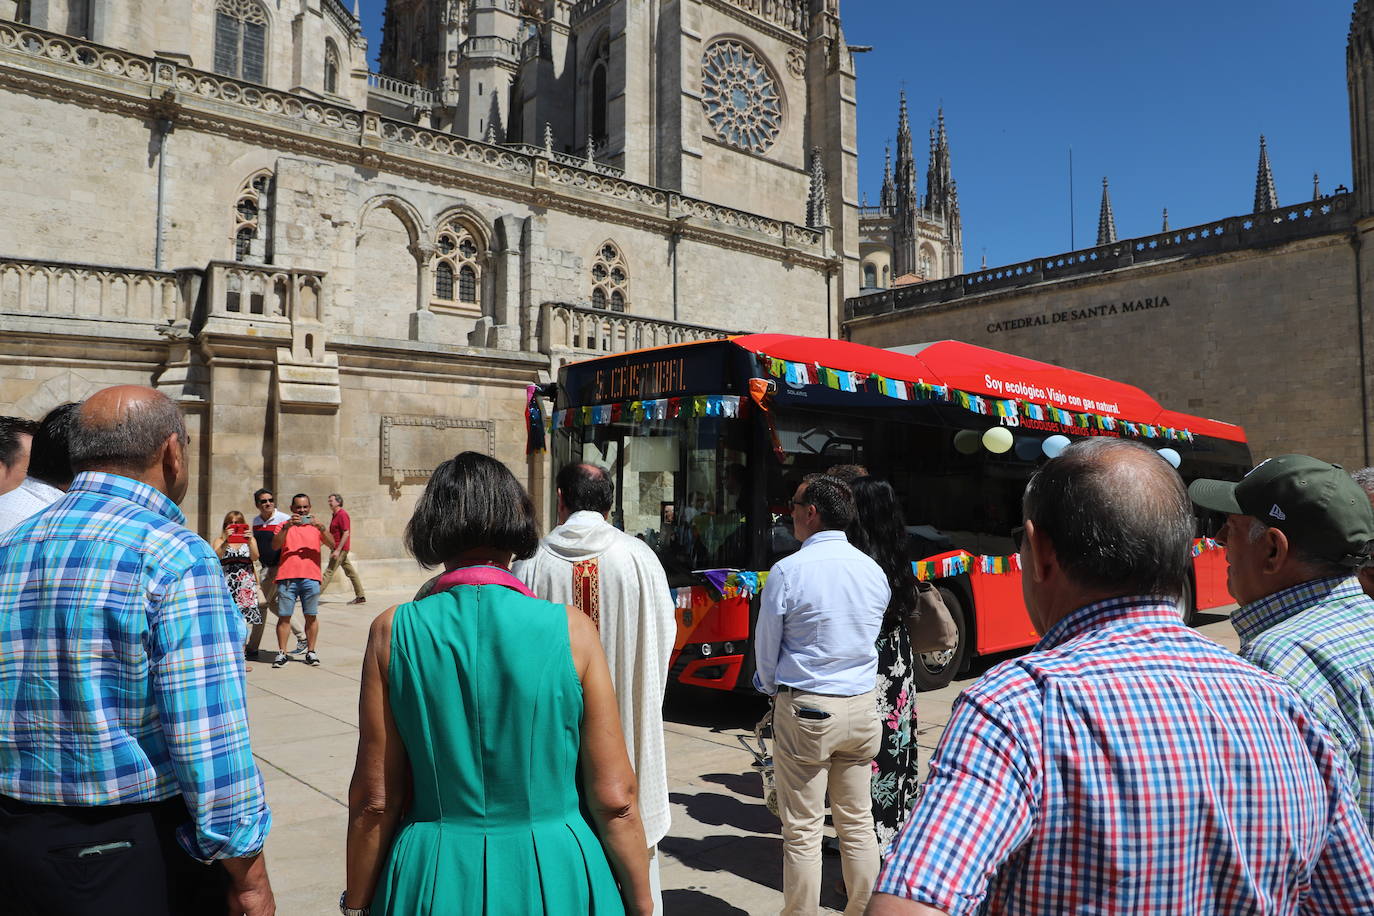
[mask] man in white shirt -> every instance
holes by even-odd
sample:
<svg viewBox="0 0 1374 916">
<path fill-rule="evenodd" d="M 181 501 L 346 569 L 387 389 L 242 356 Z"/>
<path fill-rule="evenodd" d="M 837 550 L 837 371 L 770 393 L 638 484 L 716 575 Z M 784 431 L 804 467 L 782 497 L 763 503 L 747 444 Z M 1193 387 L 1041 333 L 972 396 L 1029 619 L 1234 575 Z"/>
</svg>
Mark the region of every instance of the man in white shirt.
<svg viewBox="0 0 1374 916">
<path fill-rule="evenodd" d="M 784 844 L 783 867 L 784 916 L 817 913 L 821 880 L 821 851 L 825 798 L 828 788 L 849 899 L 845 914 L 856 916 L 864 911 L 879 871 L 879 854 L 871 811 L 871 763 L 882 741 L 875 694 L 877 666 L 876 638 L 891 595 L 886 576 L 876 562 L 849 543 L 844 532 L 856 513 L 849 487 L 835 478 L 817 475 L 800 484 L 791 502 L 794 532 L 802 547 L 773 566 L 763 590 L 755 635 L 756 688 L 774 697 L 774 760 Z"/>
<path fill-rule="evenodd" d="M 70 485 L 74 476 L 69 457 L 69 436 L 74 416 L 80 407 L 78 403 L 70 402 L 53 409 L 39 423 L 31 443 L 25 478 L 17 487 L 0 495 L 0 535 L 4 534 L 62 497 Z"/>
<path fill-rule="evenodd" d="M 616 692 L 623 733 L 639 785 L 639 805 L 650 850 L 650 875 L 657 913 L 662 911 L 657 845 L 668 832 L 670 809 L 666 771 L 662 707 L 676 627 L 674 600 L 662 566 L 650 546 L 612 526 L 606 518 L 613 505 L 614 482 L 605 468 L 587 464 L 569 464 L 560 470 L 557 479 L 559 525 L 542 540 L 533 558 L 516 563 L 511 570 L 540 598 L 567 604 L 589 615 L 598 628 Z"/>
</svg>

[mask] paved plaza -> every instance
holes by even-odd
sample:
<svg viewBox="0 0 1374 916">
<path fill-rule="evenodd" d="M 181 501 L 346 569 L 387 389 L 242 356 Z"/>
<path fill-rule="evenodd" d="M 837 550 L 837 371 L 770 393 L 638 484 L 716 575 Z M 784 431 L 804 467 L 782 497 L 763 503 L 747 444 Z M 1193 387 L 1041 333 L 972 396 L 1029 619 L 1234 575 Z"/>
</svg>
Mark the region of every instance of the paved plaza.
<svg viewBox="0 0 1374 916">
<path fill-rule="evenodd" d="M 265 650 L 248 675 L 253 745 L 266 784 L 275 822 L 268 843 L 268 860 L 280 912 L 287 916 L 326 916 L 337 912 L 338 893 L 343 888 L 347 792 L 356 750 L 359 670 L 369 621 L 390 604 L 410 597 L 400 590 L 373 592 L 365 606 L 344 605 L 351 594 L 346 583 L 333 587 L 321 604 L 320 668 L 296 661 L 275 671 Z M 695 916 L 773 913 L 781 906 L 781 842 L 778 822 L 762 804 L 760 782 L 736 736 L 748 734 L 767 706 L 760 697 L 694 691 L 670 694 L 667 713 L 669 780 L 673 811 L 672 829 L 661 846 L 665 912 Z M 950 704 L 966 681 L 918 697 L 921 764 L 923 770 L 948 718 Z M 1227 616 L 1203 613 L 1201 632 L 1234 650 L 1239 645 Z M 826 857 L 825 902 L 839 910 L 843 900 L 832 889 L 839 876 L 838 859 Z M 270 631 L 264 641 L 264 649 L 273 644 Z"/>
</svg>

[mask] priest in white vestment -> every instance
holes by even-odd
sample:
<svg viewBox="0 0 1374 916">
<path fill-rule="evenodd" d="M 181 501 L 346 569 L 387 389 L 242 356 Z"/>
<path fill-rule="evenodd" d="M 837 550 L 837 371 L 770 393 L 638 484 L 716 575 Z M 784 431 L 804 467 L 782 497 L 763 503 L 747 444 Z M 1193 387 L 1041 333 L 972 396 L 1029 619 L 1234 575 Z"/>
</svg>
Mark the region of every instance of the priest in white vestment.
<svg viewBox="0 0 1374 916">
<path fill-rule="evenodd" d="M 590 464 L 570 464 L 558 472 L 558 525 L 541 542 L 534 556 L 513 566 L 512 571 L 541 599 L 567 604 L 589 615 L 598 627 L 617 696 L 624 738 L 639 782 L 639 807 L 651 853 L 651 874 L 657 913 L 662 911 L 655 845 L 668 833 L 669 815 L 662 709 L 670 658 L 675 639 L 675 603 L 661 564 L 649 545 L 615 528 L 606 520 L 613 502 L 614 484 L 607 470 Z"/>
</svg>

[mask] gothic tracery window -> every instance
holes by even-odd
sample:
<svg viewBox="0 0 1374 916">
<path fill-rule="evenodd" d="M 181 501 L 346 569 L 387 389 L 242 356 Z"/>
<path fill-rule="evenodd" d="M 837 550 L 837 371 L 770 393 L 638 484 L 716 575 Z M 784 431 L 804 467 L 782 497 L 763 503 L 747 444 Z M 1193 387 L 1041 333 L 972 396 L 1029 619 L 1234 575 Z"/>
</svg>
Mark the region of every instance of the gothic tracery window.
<svg viewBox="0 0 1374 916">
<path fill-rule="evenodd" d="M 217 0 L 215 20 L 214 69 L 216 73 L 257 83 L 264 83 L 265 77 L 267 16 L 261 5 L 255 0 Z"/>
<path fill-rule="evenodd" d="M 234 259 L 242 262 L 271 263 L 271 243 L 273 175 L 265 171 L 251 176 L 240 189 L 234 204 Z"/>
<path fill-rule="evenodd" d="M 760 154 L 770 149 L 782 128 L 782 101 L 776 79 L 754 50 L 738 40 L 726 39 L 710 44 L 702 58 L 702 102 L 707 119 L 719 138 L 729 145 Z"/>
<path fill-rule="evenodd" d="M 331 94 L 338 94 L 338 80 L 340 68 L 340 58 L 337 48 L 332 40 L 326 38 L 324 65 L 324 92 Z"/>
<path fill-rule="evenodd" d="M 460 220 L 454 219 L 445 223 L 436 240 L 436 262 L 434 270 L 435 287 L 433 296 L 437 300 L 471 306 L 480 305 L 480 288 L 481 266 L 479 262 L 480 247 L 472 230 Z"/>
<path fill-rule="evenodd" d="M 600 42 L 590 68 L 589 107 L 589 124 L 590 136 L 596 145 L 603 145 L 608 139 L 608 88 L 607 81 L 610 58 L 610 43 L 608 37 L 603 37 Z"/>
<path fill-rule="evenodd" d="M 592 290 L 591 299 L 593 307 L 620 312 L 626 311 L 628 304 L 628 271 L 624 258 L 616 245 L 612 242 L 606 241 L 600 248 L 594 260 L 592 270 Z"/>
<path fill-rule="evenodd" d="M 931 251 L 926 248 L 922 248 L 919 258 L 919 267 L 922 278 L 926 280 L 934 279 L 933 266 L 933 259 Z"/>
</svg>

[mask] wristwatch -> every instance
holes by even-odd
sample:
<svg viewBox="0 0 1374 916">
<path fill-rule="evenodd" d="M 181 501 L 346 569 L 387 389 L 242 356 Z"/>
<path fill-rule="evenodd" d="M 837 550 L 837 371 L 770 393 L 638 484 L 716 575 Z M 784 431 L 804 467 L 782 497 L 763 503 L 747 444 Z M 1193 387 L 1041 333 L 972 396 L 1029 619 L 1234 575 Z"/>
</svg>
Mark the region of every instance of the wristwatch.
<svg viewBox="0 0 1374 916">
<path fill-rule="evenodd" d="M 366 906 L 359 908 L 350 908 L 345 905 L 346 891 L 340 893 L 339 904 L 339 909 L 343 916 L 369 916 L 370 911 L 370 907 Z"/>
</svg>

